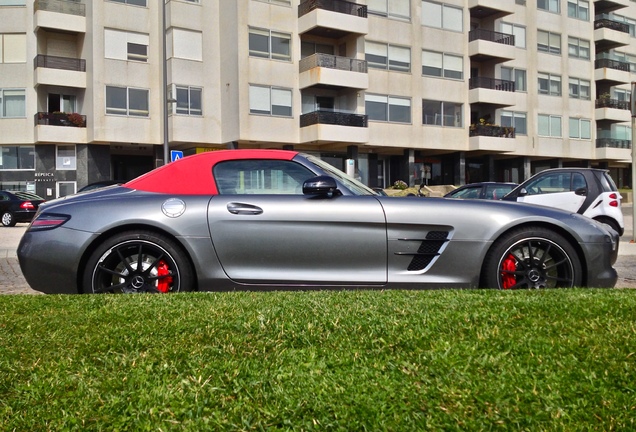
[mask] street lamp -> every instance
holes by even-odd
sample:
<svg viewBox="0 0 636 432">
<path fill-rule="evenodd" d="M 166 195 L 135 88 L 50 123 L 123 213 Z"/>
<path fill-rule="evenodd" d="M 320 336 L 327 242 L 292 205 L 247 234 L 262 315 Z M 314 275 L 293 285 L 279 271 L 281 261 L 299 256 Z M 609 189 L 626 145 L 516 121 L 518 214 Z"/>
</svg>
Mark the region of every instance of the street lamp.
<svg viewBox="0 0 636 432">
<path fill-rule="evenodd" d="M 631 97 L 630 101 L 631 115 L 631 130 L 632 134 L 631 145 L 631 154 L 632 158 L 631 165 L 631 179 L 632 201 L 632 238 L 629 243 L 636 243 L 636 202 L 634 194 L 634 189 L 636 185 L 636 82 L 631 82 Z"/>
</svg>

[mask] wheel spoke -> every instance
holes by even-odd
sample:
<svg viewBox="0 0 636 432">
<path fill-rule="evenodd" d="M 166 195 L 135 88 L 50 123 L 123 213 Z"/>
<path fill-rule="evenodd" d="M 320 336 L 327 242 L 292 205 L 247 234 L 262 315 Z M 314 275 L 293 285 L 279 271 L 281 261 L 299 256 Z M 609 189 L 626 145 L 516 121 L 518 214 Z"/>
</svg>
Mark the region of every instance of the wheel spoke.
<svg viewBox="0 0 636 432">
<path fill-rule="evenodd" d="M 151 271 L 156 268 L 159 263 L 163 257 L 164 255 L 164 253 L 160 253 L 158 257 L 155 258 L 155 259 L 146 270 L 143 271 L 143 275 L 145 276 L 149 276 Z"/>
<path fill-rule="evenodd" d="M 113 270 L 103 265 L 99 265 L 98 268 L 99 271 L 102 271 L 109 274 L 123 278 L 124 278 L 127 276 L 119 271 Z"/>
<path fill-rule="evenodd" d="M 116 251 L 117 254 L 121 262 L 122 263 L 123 263 L 127 270 L 128 270 L 129 274 L 134 272 L 133 268 L 129 265 L 128 261 L 121 251 L 121 248 L 117 248 Z"/>
</svg>

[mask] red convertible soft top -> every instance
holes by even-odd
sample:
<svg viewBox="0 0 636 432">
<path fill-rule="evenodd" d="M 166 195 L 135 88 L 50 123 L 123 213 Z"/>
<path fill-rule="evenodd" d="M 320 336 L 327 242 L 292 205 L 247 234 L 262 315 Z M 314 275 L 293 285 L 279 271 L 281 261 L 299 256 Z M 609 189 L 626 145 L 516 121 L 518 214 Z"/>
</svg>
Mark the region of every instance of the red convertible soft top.
<svg viewBox="0 0 636 432">
<path fill-rule="evenodd" d="M 218 193 L 212 170 L 217 163 L 230 160 L 251 159 L 267 159 L 292 160 L 299 152 L 283 150 L 249 150 L 227 150 L 211 151 L 186 157 L 153 170 L 124 184 L 123 187 L 144 191 L 168 194 L 203 195 L 214 195 Z"/>
</svg>

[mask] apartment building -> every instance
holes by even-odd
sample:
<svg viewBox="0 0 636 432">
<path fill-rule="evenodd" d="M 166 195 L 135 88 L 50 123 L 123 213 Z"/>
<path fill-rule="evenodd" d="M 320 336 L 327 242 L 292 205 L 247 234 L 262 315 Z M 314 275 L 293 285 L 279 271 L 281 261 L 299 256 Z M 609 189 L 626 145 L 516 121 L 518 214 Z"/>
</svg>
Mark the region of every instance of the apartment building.
<svg viewBox="0 0 636 432">
<path fill-rule="evenodd" d="M 173 150 L 185 155 L 228 148 L 284 148 L 313 153 L 342 169 L 353 160 L 356 175 L 371 186 L 386 186 L 399 179 L 414 184 L 460 184 L 482 180 L 519 181 L 547 167 L 586 166 L 608 168 L 619 186 L 631 185 L 631 134 L 630 91 L 636 68 L 636 2 L 629 0 L 301 0 L 165 0 L 10 0 L 0 0 L 0 188 L 31 190 L 48 199 L 69 194 L 89 183 L 106 179 L 128 180 L 164 163 Z"/>
</svg>

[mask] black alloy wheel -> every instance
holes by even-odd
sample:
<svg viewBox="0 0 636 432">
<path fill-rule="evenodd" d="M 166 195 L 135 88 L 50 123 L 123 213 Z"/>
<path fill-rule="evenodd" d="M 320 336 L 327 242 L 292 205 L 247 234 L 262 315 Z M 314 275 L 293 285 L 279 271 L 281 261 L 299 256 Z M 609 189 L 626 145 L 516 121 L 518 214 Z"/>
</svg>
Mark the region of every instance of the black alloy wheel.
<svg viewBox="0 0 636 432">
<path fill-rule="evenodd" d="M 150 232 L 125 232 L 110 238 L 103 243 L 96 249 L 87 262 L 83 278 L 83 291 L 89 293 L 170 293 L 184 291 L 189 291 L 193 289 L 193 273 L 191 265 L 182 250 L 171 240 L 164 236 Z"/>
</svg>

